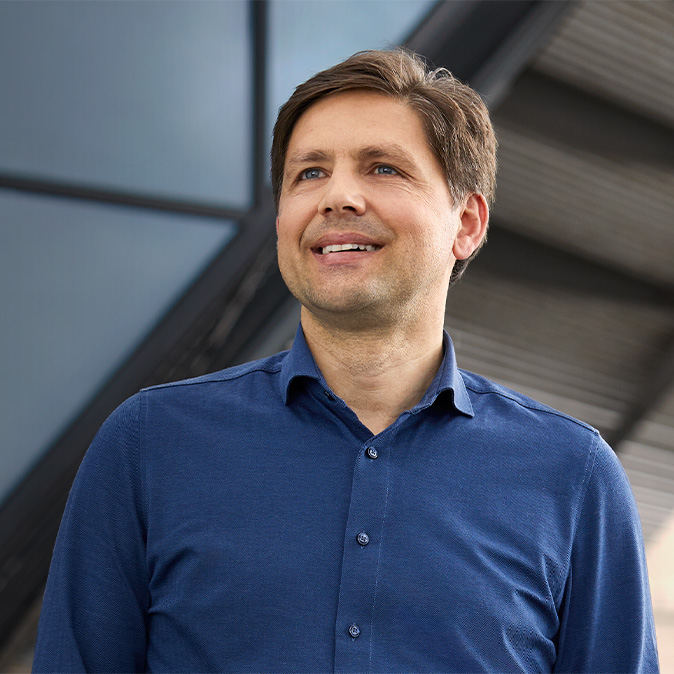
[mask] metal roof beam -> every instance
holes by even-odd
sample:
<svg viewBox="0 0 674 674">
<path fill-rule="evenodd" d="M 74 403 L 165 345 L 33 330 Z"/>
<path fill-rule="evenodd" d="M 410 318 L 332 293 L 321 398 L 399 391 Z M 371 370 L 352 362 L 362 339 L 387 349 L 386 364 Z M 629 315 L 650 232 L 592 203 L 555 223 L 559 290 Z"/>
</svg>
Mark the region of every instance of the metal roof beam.
<svg viewBox="0 0 674 674">
<path fill-rule="evenodd" d="M 424 55 L 437 66 L 447 67 L 453 74 L 469 84 L 481 93 L 490 107 L 495 108 L 504 97 L 513 81 L 528 64 L 536 52 L 545 41 L 562 16 L 574 6 L 575 2 L 551 2 L 544 0 L 445 0 L 434 8 L 405 43 L 407 47 Z"/>
<path fill-rule="evenodd" d="M 646 418 L 651 411 L 655 410 L 660 403 L 674 387 L 674 334 L 671 333 L 655 361 L 646 370 L 642 380 L 642 385 L 631 406 L 624 415 L 619 426 L 608 435 L 607 441 L 618 453 L 622 443 L 630 438 L 640 422 Z"/>
<path fill-rule="evenodd" d="M 496 124 L 503 124 L 512 129 L 557 145 L 570 147 L 582 152 L 597 155 L 615 161 L 651 164 L 670 169 L 674 168 L 674 128 L 651 119 L 544 74 L 528 70 L 518 78 L 507 98 L 503 100 L 494 116 Z"/>
<path fill-rule="evenodd" d="M 590 295 L 617 302 L 627 302 L 674 311 L 674 287 L 643 279 L 620 268 L 586 258 L 524 235 L 515 232 L 496 215 L 490 227 L 487 243 L 472 265 L 481 267 L 500 277 L 512 279 L 530 285 L 562 289 L 567 292 L 586 297 Z"/>
</svg>

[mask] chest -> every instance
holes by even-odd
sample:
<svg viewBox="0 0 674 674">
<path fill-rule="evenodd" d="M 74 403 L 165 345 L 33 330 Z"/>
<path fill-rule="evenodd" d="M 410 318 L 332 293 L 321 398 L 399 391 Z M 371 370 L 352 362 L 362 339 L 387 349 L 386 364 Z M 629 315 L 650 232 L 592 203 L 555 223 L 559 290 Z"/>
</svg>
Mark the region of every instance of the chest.
<svg viewBox="0 0 674 674">
<path fill-rule="evenodd" d="M 199 647 L 222 669 L 248 670 L 277 669 L 279 658 L 287 669 L 359 671 L 465 671 L 481 669 L 523 671 L 549 668 L 554 661 L 559 601 L 571 528 L 563 497 L 535 464 L 527 467 L 494 459 L 494 454 L 467 457 L 458 436 L 415 447 L 385 436 L 362 442 L 352 437 L 333 439 L 297 432 L 288 443 L 251 435 L 236 443 L 194 451 L 171 467 L 148 471 L 148 571 L 152 598 L 151 626 L 203 640 L 199 627 L 205 620 L 218 636 Z M 348 629 L 355 624 L 359 632 L 355 639 Z"/>
</svg>

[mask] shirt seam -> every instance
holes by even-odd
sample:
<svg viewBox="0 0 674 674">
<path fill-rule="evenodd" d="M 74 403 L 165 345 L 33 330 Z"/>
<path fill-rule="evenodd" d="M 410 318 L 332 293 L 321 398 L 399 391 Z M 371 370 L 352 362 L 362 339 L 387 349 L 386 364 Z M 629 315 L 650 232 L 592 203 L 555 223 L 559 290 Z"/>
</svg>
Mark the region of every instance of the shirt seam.
<svg viewBox="0 0 674 674">
<path fill-rule="evenodd" d="M 490 390 L 483 390 L 477 389 L 465 383 L 467 389 L 477 394 L 484 395 L 495 395 L 508 400 L 526 409 L 533 411 L 552 415 L 570 422 L 590 432 L 594 435 L 598 435 L 598 432 L 591 426 L 575 418 L 553 408 L 540 406 L 529 404 L 512 396 L 500 391 Z"/>
<path fill-rule="evenodd" d="M 275 368 L 255 367 L 240 373 L 235 373 L 215 379 L 206 379 L 198 381 L 186 380 L 166 383 L 144 388 L 140 392 L 147 393 L 151 391 L 184 386 L 195 386 L 207 384 L 216 384 L 235 380 L 257 372 L 263 372 L 269 374 L 278 374 L 282 368 L 282 364 Z"/>
<path fill-rule="evenodd" d="M 137 416 L 138 462 L 141 503 L 143 523 L 144 545 L 144 553 L 146 585 L 145 602 L 145 621 L 146 639 L 149 634 L 149 629 L 148 618 L 151 601 L 150 590 L 150 579 L 148 559 L 149 515 L 149 502 L 146 476 L 147 474 L 147 449 L 145 439 L 145 430 L 147 426 L 147 403 L 144 393 L 138 397 Z"/>
<path fill-rule="evenodd" d="M 146 482 L 147 468 L 147 455 L 144 430 L 147 426 L 147 401 L 143 391 L 141 392 L 138 416 L 138 435 L 141 501 L 143 510 L 145 541 L 145 568 L 147 579 L 149 585 L 149 571 L 147 555 L 149 532 L 149 496 Z"/>
<path fill-rule="evenodd" d="M 573 530 L 565 564 L 565 571 L 563 575 L 560 579 L 560 584 L 555 597 L 555 606 L 561 598 L 565 585 L 565 579 L 568 578 L 575 540 L 578 530 L 580 521 L 585 505 L 590 482 L 594 473 L 594 468 L 596 464 L 600 439 L 599 433 L 595 430 L 590 455 L 587 460 L 581 484 L 581 493 L 578 502 L 578 507 L 573 524 Z"/>
</svg>

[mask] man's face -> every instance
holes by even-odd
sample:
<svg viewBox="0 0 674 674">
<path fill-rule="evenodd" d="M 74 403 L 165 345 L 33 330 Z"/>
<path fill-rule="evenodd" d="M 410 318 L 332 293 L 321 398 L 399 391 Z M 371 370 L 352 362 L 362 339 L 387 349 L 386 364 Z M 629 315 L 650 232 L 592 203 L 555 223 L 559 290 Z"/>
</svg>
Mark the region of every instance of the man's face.
<svg viewBox="0 0 674 674">
<path fill-rule="evenodd" d="M 286 284 L 307 310 L 323 320 L 339 316 L 341 321 L 355 320 L 359 324 L 394 320 L 431 306 L 443 310 L 450 273 L 455 260 L 453 248 L 461 222 L 461 209 L 454 206 L 442 169 L 429 147 L 419 115 L 404 104 L 377 92 L 346 92 L 322 99 L 307 110 L 296 123 L 288 146 L 277 221 L 279 265 Z"/>
</svg>

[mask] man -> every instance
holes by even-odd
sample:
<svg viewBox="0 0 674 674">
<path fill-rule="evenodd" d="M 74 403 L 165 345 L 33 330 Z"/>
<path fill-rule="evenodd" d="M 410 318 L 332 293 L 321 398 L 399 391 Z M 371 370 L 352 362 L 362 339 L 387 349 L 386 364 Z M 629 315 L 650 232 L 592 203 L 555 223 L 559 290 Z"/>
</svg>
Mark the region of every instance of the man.
<svg viewBox="0 0 674 674">
<path fill-rule="evenodd" d="M 103 426 L 81 466 L 64 517 L 45 594 L 34 671 L 416 672 L 656 672 L 657 658 L 639 520 L 626 478 L 614 454 L 591 427 L 477 376 L 457 369 L 450 339 L 443 331 L 446 290 L 484 240 L 494 187 L 495 141 L 488 114 L 478 95 L 443 71 L 429 73 L 416 57 L 398 51 L 361 53 L 301 84 L 280 112 L 272 149 L 272 178 L 276 197 L 279 264 L 287 285 L 302 304 L 301 325 L 290 352 L 192 380 L 146 389 L 122 405 Z"/>
</svg>

